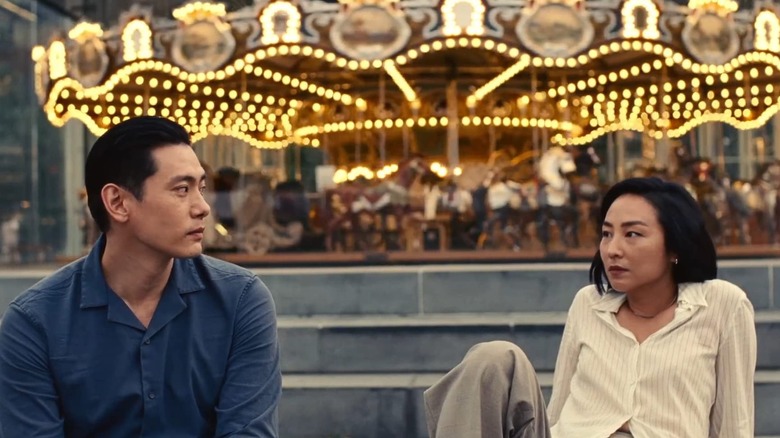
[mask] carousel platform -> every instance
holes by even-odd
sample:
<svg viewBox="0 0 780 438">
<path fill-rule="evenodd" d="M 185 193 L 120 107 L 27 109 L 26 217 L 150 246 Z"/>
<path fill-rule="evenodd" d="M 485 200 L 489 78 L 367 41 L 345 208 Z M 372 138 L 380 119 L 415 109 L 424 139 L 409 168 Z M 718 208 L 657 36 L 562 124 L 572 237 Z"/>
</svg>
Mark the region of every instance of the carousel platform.
<svg viewBox="0 0 780 438">
<path fill-rule="evenodd" d="M 467 350 L 477 342 L 499 339 L 512 341 L 523 347 L 538 371 L 545 394 L 549 397 L 555 360 L 568 308 L 576 291 L 587 282 L 588 261 L 528 262 L 508 259 L 501 263 L 485 264 L 473 260 L 456 264 L 431 263 L 414 265 L 374 266 L 286 267 L 278 265 L 252 268 L 271 290 L 277 307 L 282 358 L 284 394 L 280 410 L 281 436 L 290 437 L 426 438 L 422 392 L 460 360 Z M 780 257 L 720 260 L 718 276 L 741 285 L 755 306 L 758 338 L 758 368 L 756 376 L 756 436 L 761 438 L 780 437 L 780 343 L 780 281 Z M 0 316 L 14 296 L 50 272 L 52 268 L 0 270 Z"/>
</svg>

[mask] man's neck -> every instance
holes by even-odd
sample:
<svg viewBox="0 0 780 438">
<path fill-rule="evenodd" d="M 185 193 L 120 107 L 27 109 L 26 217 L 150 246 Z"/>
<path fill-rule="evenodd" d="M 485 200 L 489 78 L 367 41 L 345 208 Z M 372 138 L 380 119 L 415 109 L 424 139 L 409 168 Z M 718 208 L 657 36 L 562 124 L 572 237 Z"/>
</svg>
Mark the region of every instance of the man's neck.
<svg viewBox="0 0 780 438">
<path fill-rule="evenodd" d="M 106 237 L 105 248 L 101 260 L 101 265 L 106 281 L 111 289 L 130 306 L 151 301 L 158 301 L 169 279 L 173 265 L 173 259 L 154 252 L 134 239 L 123 239 L 122 236 L 112 235 Z"/>
</svg>

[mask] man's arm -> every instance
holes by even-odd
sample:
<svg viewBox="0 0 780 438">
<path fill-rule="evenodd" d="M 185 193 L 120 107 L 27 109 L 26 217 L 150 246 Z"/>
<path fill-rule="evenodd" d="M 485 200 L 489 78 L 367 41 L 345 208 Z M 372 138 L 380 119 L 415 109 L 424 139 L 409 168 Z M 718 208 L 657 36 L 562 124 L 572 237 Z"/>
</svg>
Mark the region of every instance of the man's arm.
<svg viewBox="0 0 780 438">
<path fill-rule="evenodd" d="M 12 304 L 4 315 L 0 329 L 0 425 L 1 435 L 7 438 L 18 437 L 28 437 L 45 438 L 64 437 L 63 423 L 58 406 L 59 398 L 49 369 L 46 336 L 41 325 L 36 323 L 35 319 L 23 311 L 19 306 Z"/>
<path fill-rule="evenodd" d="M 279 351 L 274 303 L 270 293 L 260 280 L 256 278 L 248 284 L 239 300 L 226 376 L 216 410 L 217 416 L 216 437 L 251 437 L 274 438 L 278 437 L 278 426 L 277 409 L 281 394 L 281 374 L 279 360 Z"/>
</svg>

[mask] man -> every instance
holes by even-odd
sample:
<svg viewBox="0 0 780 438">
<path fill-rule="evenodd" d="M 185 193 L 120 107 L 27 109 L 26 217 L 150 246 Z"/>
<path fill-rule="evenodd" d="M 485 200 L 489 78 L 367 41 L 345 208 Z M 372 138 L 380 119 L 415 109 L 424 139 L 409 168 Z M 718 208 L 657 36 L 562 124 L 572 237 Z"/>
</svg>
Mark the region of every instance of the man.
<svg viewBox="0 0 780 438">
<path fill-rule="evenodd" d="M 203 197 L 206 175 L 190 145 L 189 134 L 180 126 L 162 118 L 142 117 L 123 122 L 99 137 L 87 158 L 85 176 L 90 211 L 103 234 L 88 256 L 67 266 L 32 287 L 12 302 L 0 326 L 0 427 L 6 438 L 33 437 L 277 437 L 277 405 L 282 392 L 274 304 L 268 290 L 255 275 L 239 267 L 201 255 L 205 219 L 211 210 Z"/>
</svg>

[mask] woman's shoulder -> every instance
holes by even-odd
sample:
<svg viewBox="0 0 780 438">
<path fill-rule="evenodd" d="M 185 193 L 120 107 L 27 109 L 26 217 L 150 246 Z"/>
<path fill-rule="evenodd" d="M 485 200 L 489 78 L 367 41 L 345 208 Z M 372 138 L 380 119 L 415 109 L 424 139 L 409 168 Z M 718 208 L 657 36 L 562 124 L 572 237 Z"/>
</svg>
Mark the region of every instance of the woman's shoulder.
<svg viewBox="0 0 780 438">
<path fill-rule="evenodd" d="M 694 294 L 698 290 L 708 305 L 734 307 L 744 304 L 750 304 L 750 301 L 745 291 L 737 285 L 728 281 L 720 279 L 713 279 L 700 283 L 688 283 L 684 285 L 685 289 L 680 292 L 690 289 Z"/>
<path fill-rule="evenodd" d="M 597 289 L 595 285 L 591 284 L 583 287 L 576 293 L 572 303 L 572 307 L 579 306 L 590 306 L 600 300 L 602 296 Z"/>
</svg>

